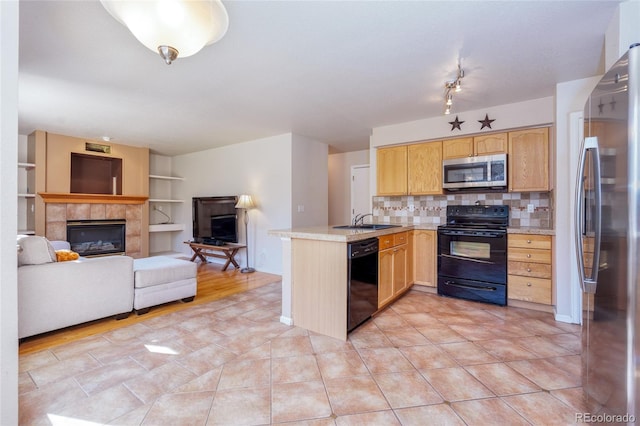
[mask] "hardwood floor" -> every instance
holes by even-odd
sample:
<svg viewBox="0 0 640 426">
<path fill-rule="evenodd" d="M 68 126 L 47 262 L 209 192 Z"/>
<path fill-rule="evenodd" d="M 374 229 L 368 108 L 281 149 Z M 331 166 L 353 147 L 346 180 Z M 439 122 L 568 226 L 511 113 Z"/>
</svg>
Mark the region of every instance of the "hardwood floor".
<svg viewBox="0 0 640 426">
<path fill-rule="evenodd" d="M 93 335 L 109 331 L 136 323 L 151 318 L 189 308 L 195 305 L 220 299 L 238 293 L 280 281 L 282 277 L 273 274 L 258 272 L 243 274 L 239 270 L 231 269 L 222 272 L 222 265 L 214 263 L 198 263 L 198 283 L 197 294 L 193 302 L 185 303 L 178 301 L 154 307 L 147 313 L 142 315 L 130 314 L 127 319 L 117 320 L 111 317 L 27 338 L 22 341 L 19 348 L 20 355 L 31 353 Z"/>
</svg>

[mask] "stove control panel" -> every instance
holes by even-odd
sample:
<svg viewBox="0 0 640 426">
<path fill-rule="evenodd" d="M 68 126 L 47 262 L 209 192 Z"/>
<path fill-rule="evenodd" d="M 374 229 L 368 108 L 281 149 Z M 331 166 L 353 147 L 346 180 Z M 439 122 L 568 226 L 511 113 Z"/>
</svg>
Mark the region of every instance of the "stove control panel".
<svg viewBox="0 0 640 426">
<path fill-rule="evenodd" d="M 476 225 L 489 224 L 494 224 L 504 226 L 508 226 L 509 214 L 509 205 L 451 205 L 447 207 L 447 224 L 472 224 Z"/>
</svg>

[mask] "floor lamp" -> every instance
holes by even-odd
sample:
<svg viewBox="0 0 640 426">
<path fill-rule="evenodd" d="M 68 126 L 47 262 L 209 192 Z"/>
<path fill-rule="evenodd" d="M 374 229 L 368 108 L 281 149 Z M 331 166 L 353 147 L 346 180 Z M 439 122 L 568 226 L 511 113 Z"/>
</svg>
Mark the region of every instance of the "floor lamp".
<svg viewBox="0 0 640 426">
<path fill-rule="evenodd" d="M 245 237 L 246 243 L 246 267 L 241 269 L 241 273 L 250 273 L 255 272 L 255 268 L 249 267 L 249 247 L 248 224 L 249 219 L 247 211 L 255 207 L 255 205 L 252 199 L 251 195 L 240 195 L 239 199 L 235 207 L 235 208 L 244 210 Z"/>
</svg>

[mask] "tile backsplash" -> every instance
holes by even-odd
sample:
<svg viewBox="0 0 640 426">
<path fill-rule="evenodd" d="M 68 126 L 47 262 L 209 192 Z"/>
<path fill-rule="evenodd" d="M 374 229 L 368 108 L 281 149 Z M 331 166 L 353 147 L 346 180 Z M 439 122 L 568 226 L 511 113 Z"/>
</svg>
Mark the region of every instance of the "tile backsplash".
<svg viewBox="0 0 640 426">
<path fill-rule="evenodd" d="M 526 193 L 481 193 L 411 196 L 395 196 L 373 197 L 373 211 L 374 221 L 383 223 L 422 224 L 444 224 L 446 220 L 446 205 L 471 205 L 477 202 L 484 205 L 508 205 L 510 209 L 510 227 L 522 227 L 553 228 L 553 192 L 528 192 Z M 531 206 L 534 212 L 529 212 Z"/>
</svg>

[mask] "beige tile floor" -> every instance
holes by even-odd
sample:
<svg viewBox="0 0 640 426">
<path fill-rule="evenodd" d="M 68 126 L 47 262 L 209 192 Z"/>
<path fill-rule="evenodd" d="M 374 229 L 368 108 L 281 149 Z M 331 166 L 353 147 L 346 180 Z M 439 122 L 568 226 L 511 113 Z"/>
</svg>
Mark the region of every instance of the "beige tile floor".
<svg viewBox="0 0 640 426">
<path fill-rule="evenodd" d="M 577 412 L 594 412 L 582 399 L 580 375 L 580 326 L 555 322 L 551 314 L 509 307 L 503 308 L 412 291 L 350 335 L 347 343 L 280 323 L 280 283 L 276 283 L 243 293 L 46 350 L 20 357 L 20 425 L 54 424 L 185 425 L 298 423 L 320 425 L 406 425 L 573 424 Z"/>
</svg>

